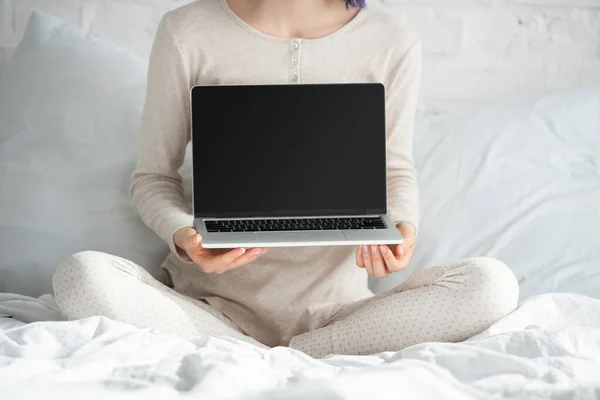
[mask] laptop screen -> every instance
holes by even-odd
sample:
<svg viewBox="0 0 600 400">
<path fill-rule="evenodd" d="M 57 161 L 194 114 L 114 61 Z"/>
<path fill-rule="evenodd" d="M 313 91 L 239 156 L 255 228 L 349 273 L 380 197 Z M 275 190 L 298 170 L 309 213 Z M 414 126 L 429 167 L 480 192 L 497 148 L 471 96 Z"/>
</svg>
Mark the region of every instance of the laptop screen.
<svg viewBox="0 0 600 400">
<path fill-rule="evenodd" d="M 386 164 L 385 91 L 382 84 L 315 84 L 305 85 L 196 86 L 192 90 L 193 194 L 195 216 L 219 218 L 350 215 L 381 214 L 386 213 Z"/>
</svg>

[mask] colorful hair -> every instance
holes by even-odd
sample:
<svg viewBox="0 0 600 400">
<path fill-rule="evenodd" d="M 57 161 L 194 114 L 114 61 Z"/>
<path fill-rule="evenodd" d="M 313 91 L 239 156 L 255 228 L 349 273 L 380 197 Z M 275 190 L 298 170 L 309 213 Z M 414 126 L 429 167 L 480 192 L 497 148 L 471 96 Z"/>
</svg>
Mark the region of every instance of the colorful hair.
<svg viewBox="0 0 600 400">
<path fill-rule="evenodd" d="M 366 0 L 345 0 L 346 2 L 346 7 L 348 8 L 353 7 L 362 8 L 366 7 Z"/>
</svg>

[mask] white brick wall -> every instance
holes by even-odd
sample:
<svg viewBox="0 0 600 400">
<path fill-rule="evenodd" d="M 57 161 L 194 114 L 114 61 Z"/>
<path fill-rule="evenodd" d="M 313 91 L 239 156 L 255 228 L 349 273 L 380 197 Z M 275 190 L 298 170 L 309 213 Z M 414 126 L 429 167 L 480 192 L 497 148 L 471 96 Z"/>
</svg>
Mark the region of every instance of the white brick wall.
<svg viewBox="0 0 600 400">
<path fill-rule="evenodd" d="M 554 91 L 588 85 L 600 85 L 600 0 L 367 0 L 379 1 L 399 16 L 409 19 L 419 28 L 424 41 L 425 60 L 422 98 L 423 110 L 439 112 L 468 107 L 491 101 L 538 95 Z M 109 39 L 127 47 L 143 57 L 147 56 L 156 24 L 162 13 L 190 0 L 0 0 L 0 67 L 8 59 L 19 40 L 30 12 L 37 7 L 77 24 L 85 30 Z"/>
</svg>

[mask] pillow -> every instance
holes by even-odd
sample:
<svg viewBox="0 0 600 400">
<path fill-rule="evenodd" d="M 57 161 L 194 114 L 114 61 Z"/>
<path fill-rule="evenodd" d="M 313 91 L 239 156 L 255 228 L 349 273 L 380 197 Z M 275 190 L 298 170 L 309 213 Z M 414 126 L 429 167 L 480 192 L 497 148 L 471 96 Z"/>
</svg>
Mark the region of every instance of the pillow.
<svg viewBox="0 0 600 400">
<path fill-rule="evenodd" d="M 33 296 L 51 292 L 51 276 L 60 263 L 70 254 L 85 250 L 98 250 L 127 258 L 146 268 L 154 277 L 161 278 L 159 264 L 168 252 L 167 246 L 145 226 L 131 207 L 128 195 L 129 177 L 136 164 L 139 125 L 145 92 L 147 62 L 111 44 L 89 37 L 79 30 L 43 13 L 34 12 L 29 20 L 23 40 L 0 78 L 0 292 L 12 292 Z"/>
<path fill-rule="evenodd" d="M 589 88 L 574 92 L 552 95 L 539 100 L 492 106 L 474 115 L 437 118 L 420 124 L 415 134 L 415 160 L 421 193 L 422 218 L 414 261 L 407 270 L 380 281 L 371 280 L 372 289 L 379 292 L 397 285 L 419 270 L 449 261 L 472 256 L 487 256 L 496 257 L 511 267 L 521 282 L 521 299 L 540 293 L 564 291 L 581 293 L 600 298 L 600 88 Z"/>
</svg>

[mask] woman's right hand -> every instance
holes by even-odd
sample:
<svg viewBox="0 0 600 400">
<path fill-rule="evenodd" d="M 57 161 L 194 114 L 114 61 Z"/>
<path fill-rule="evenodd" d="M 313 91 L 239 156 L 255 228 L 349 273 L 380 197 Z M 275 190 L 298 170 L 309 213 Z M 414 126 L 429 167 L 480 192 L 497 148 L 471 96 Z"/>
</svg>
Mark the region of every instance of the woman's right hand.
<svg viewBox="0 0 600 400">
<path fill-rule="evenodd" d="M 229 249 L 209 249 L 201 247 L 202 238 L 194 228 L 187 227 L 179 230 L 174 234 L 174 241 L 177 246 L 185 251 L 187 254 L 204 272 L 221 274 L 225 272 L 245 265 L 257 259 L 269 249 L 265 248 L 254 248 L 247 250 L 243 248 Z"/>
</svg>

